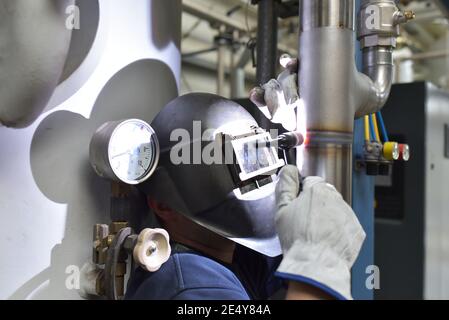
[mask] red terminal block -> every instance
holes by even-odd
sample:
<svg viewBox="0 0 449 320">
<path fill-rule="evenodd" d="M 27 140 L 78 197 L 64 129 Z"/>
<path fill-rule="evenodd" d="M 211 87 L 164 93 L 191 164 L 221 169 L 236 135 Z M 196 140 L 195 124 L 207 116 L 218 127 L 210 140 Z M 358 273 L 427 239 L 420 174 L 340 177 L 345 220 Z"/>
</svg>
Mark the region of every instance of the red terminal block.
<svg viewBox="0 0 449 320">
<path fill-rule="evenodd" d="M 399 144 L 399 160 L 404 161 L 409 161 L 410 157 L 410 148 L 408 144 Z"/>
</svg>

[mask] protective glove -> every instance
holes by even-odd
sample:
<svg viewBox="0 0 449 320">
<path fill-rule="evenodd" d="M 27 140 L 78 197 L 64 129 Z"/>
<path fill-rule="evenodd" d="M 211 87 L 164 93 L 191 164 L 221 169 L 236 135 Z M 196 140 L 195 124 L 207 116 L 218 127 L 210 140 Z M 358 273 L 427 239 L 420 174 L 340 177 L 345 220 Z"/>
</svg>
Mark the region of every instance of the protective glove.
<svg viewBox="0 0 449 320">
<path fill-rule="evenodd" d="M 295 110 L 299 96 L 297 76 L 299 63 L 298 59 L 294 59 L 287 55 L 281 55 L 280 62 L 285 70 L 279 75 L 277 79 L 272 79 L 268 82 L 260 86 L 253 88 L 250 93 L 250 99 L 259 109 L 264 115 L 274 123 L 281 123 L 285 129 L 292 131 L 297 128 Z"/>
<path fill-rule="evenodd" d="M 307 177 L 301 182 L 297 167 L 288 165 L 281 170 L 276 188 L 277 211 L 276 216 L 276 225 L 283 252 L 283 259 L 277 271 L 276 275 L 288 280 L 302 282 L 319 288 L 338 299 L 352 299 L 350 281 L 350 270 L 358 255 L 366 235 L 352 209 L 343 199 L 333 186 L 327 183 L 321 177 Z"/>
</svg>

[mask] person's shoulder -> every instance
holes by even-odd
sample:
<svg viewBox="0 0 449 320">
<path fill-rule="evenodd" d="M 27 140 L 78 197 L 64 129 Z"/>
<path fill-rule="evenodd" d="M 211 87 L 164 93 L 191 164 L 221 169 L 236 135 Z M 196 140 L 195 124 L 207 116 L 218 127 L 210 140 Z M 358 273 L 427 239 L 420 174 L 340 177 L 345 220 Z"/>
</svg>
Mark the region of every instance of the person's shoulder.
<svg viewBox="0 0 449 320">
<path fill-rule="evenodd" d="M 230 270 L 216 261 L 200 255 L 189 253 L 180 253 L 172 256 L 176 267 L 177 276 L 180 281 L 180 288 L 179 292 L 175 298 L 178 299 L 249 299 L 245 289 L 235 274 Z"/>
<path fill-rule="evenodd" d="M 192 253 L 175 253 L 169 259 L 156 273 L 148 273 L 141 270 L 136 270 L 131 280 L 131 284 L 128 289 L 131 293 L 127 294 L 128 298 L 137 299 L 245 299 L 249 298 L 241 283 L 232 271 L 215 261 L 206 257 Z"/>
<path fill-rule="evenodd" d="M 230 286 L 228 287 L 242 286 L 239 280 L 233 272 L 219 263 L 209 258 L 200 255 L 189 253 L 179 253 L 172 256 L 177 272 L 183 283 L 182 286 L 185 288 L 190 288 L 207 286 L 212 287 L 223 287 Z"/>
</svg>

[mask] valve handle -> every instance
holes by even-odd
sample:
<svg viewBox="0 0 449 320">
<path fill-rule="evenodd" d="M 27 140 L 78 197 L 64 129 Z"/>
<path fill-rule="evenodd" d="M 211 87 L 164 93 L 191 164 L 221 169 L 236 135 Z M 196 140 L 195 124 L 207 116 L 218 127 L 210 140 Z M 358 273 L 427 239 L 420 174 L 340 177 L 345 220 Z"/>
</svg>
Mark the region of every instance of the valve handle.
<svg viewBox="0 0 449 320">
<path fill-rule="evenodd" d="M 140 267 L 150 272 L 154 272 L 158 270 L 164 262 L 165 263 L 169 258 L 171 253 L 171 249 L 169 241 L 169 236 L 166 230 L 162 229 L 153 229 L 147 228 L 141 231 L 137 239 L 137 242 L 133 250 L 133 257 L 135 262 L 139 264 Z"/>
</svg>

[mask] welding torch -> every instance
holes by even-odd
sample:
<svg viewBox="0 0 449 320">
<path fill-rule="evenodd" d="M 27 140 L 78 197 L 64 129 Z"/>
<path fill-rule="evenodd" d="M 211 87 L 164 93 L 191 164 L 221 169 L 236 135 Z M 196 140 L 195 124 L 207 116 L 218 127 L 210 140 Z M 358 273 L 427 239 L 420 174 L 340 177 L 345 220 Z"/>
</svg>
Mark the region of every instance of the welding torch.
<svg viewBox="0 0 449 320">
<path fill-rule="evenodd" d="M 276 146 L 280 149 L 288 150 L 289 149 L 295 148 L 302 145 L 304 142 L 304 137 L 300 132 L 294 131 L 290 131 L 292 132 L 287 132 L 280 134 L 277 138 L 267 141 L 267 146 Z"/>
</svg>

